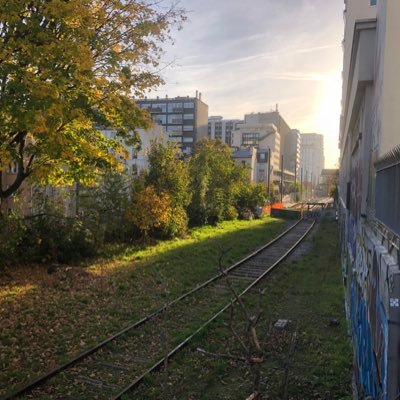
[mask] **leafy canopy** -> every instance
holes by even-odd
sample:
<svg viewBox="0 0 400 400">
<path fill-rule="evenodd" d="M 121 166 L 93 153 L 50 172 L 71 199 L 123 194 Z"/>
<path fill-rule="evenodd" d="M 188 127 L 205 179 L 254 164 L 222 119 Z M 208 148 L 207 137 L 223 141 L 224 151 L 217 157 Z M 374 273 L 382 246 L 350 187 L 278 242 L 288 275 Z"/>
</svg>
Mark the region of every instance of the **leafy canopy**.
<svg viewBox="0 0 400 400">
<path fill-rule="evenodd" d="M 44 183 L 68 184 L 78 179 L 89 184 L 101 169 L 118 166 L 115 155 L 122 152 L 121 142 L 107 139 L 95 127 L 106 126 L 115 128 L 120 138 L 134 145 L 140 143 L 134 129 L 150 127 L 151 121 L 149 115 L 137 107 L 132 97 L 142 97 L 145 90 L 161 84 L 161 77 L 154 71 L 158 66 L 162 50 L 159 45 L 170 38 L 169 33 L 172 26 L 179 25 L 185 19 L 183 9 L 163 8 L 160 2 L 149 5 L 145 0 L 0 0 L 0 199 L 12 195 L 29 175 Z M 12 164 L 16 164 L 18 172 L 13 183 L 6 188 L 2 178 Z"/>
</svg>

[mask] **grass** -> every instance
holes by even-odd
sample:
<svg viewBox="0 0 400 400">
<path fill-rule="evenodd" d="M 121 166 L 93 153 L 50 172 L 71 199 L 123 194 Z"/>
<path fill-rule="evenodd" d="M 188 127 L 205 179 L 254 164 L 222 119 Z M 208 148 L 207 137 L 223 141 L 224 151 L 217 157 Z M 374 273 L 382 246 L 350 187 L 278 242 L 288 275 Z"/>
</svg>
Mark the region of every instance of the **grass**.
<svg viewBox="0 0 400 400">
<path fill-rule="evenodd" d="M 0 396 L 23 384 L 96 343 L 152 310 L 217 273 L 217 260 L 222 248 L 230 250 L 224 261 L 227 266 L 283 231 L 284 221 L 268 218 L 262 220 L 225 222 L 215 227 L 205 227 L 193 230 L 188 238 L 157 243 L 147 247 L 115 247 L 107 249 L 105 258 L 83 268 L 77 267 L 64 267 L 49 276 L 45 267 L 32 265 L 5 271 L 1 277 L 0 290 Z"/>
<path fill-rule="evenodd" d="M 263 286 L 267 288 L 262 303 L 264 313 L 258 328 L 259 337 L 264 339 L 263 344 L 267 357 L 262 368 L 262 395 L 260 399 L 282 399 L 285 385 L 284 363 L 288 356 L 290 346 L 294 332 L 298 334 L 294 352 L 288 362 L 287 399 L 307 399 L 342 400 L 351 400 L 351 354 L 347 336 L 343 300 L 344 296 L 341 280 L 341 272 L 337 241 L 337 224 L 328 222 L 322 224 L 317 236 L 313 242 L 313 249 L 300 260 L 289 262 L 279 268 Z M 250 367 L 234 360 L 217 359 L 205 356 L 195 350 L 199 347 L 213 353 L 228 353 L 244 356 L 243 352 L 226 325 L 229 321 L 229 316 L 225 316 L 207 329 L 207 334 L 199 338 L 173 360 L 168 369 L 168 388 L 170 399 L 218 399 L 243 400 L 252 393 L 252 375 Z M 151 400 L 163 398 L 162 382 L 163 376 L 161 371 L 140 387 L 139 391 L 125 398 L 143 398 Z M 234 326 L 238 332 L 244 332 L 246 328 L 243 316 L 235 310 Z M 260 297 L 255 291 L 245 298 L 245 302 L 249 309 L 255 309 Z M 276 330 L 273 326 L 278 319 L 288 319 L 289 323 L 284 331 Z M 338 324 L 331 321 L 337 320 Z"/>
</svg>

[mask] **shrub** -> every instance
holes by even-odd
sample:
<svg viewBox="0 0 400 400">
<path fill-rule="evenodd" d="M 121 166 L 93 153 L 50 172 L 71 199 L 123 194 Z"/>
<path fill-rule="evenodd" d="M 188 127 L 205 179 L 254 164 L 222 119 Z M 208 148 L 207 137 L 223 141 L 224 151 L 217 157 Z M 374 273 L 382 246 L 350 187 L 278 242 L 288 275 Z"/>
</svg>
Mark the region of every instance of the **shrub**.
<svg viewBox="0 0 400 400">
<path fill-rule="evenodd" d="M 18 257 L 18 249 L 21 243 L 23 242 L 25 234 L 25 227 L 21 219 L 15 214 L 3 215 L 0 214 L 0 268 L 5 266 L 10 263 L 14 262 Z"/>
</svg>

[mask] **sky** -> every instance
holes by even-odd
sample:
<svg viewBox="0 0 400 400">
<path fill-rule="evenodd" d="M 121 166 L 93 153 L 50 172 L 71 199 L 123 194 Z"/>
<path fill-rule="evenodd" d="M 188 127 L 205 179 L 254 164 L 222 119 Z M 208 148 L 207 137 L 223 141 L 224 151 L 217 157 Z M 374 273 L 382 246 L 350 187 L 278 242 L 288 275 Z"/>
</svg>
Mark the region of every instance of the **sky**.
<svg viewBox="0 0 400 400">
<path fill-rule="evenodd" d="M 166 84 L 148 95 L 170 96 L 194 96 L 196 90 L 202 93 L 202 99 L 209 107 L 209 115 L 220 115 L 226 118 L 243 119 L 245 113 L 270 111 L 278 105 L 281 114 L 291 128 L 299 129 L 303 133 L 319 133 L 324 135 L 325 163 L 327 168 L 333 168 L 338 162 L 338 136 L 340 109 L 341 87 L 343 23 L 343 0 L 181 0 L 180 5 L 186 9 L 188 18 L 181 31 L 173 32 L 175 44 L 165 46 L 164 62 L 173 64 L 161 71 Z"/>
</svg>

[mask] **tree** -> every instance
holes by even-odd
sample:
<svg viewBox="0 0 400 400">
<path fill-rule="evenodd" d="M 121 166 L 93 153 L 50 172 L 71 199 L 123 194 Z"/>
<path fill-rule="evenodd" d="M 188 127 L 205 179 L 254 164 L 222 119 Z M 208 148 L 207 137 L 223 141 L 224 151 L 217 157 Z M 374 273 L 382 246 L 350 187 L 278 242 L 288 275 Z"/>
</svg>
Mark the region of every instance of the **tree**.
<svg viewBox="0 0 400 400">
<path fill-rule="evenodd" d="M 107 140 L 95 127 L 106 126 L 116 128 L 119 137 L 131 145 L 139 145 L 139 139 L 134 129 L 150 127 L 151 121 L 149 114 L 137 107 L 133 97 L 143 96 L 145 90 L 160 84 L 162 80 L 155 70 L 159 64 L 161 52 L 160 44 L 170 38 L 169 33 L 172 26 L 180 26 L 185 17 L 182 9 L 172 7 L 166 10 L 157 2 L 151 5 L 142 0 L 20 0 L 16 1 L 0 0 L 0 200 L 9 197 L 16 192 L 24 180 L 30 177 L 43 183 L 66 184 L 79 180 L 85 183 L 91 183 L 101 169 L 107 167 L 118 168 L 118 163 L 114 154 L 123 153 L 121 143 L 115 139 Z M 7 188 L 4 184 L 3 176 L 14 163 L 18 167 L 15 179 Z"/>
<path fill-rule="evenodd" d="M 144 237 L 147 238 L 150 232 L 156 228 L 160 228 L 162 225 L 167 223 L 172 213 L 171 208 L 171 201 L 169 195 L 165 193 L 158 194 L 153 186 L 148 186 L 137 191 L 134 196 L 127 214 L 128 219 L 133 223 Z"/>
<path fill-rule="evenodd" d="M 146 183 L 153 185 L 159 193 L 164 192 L 168 193 L 174 206 L 180 206 L 186 209 L 190 202 L 191 197 L 190 188 L 190 177 L 187 163 L 181 159 L 181 153 L 178 147 L 170 142 L 166 145 L 159 142 L 153 142 L 148 155 L 149 163 L 149 168 Z"/>
<path fill-rule="evenodd" d="M 241 167 L 235 165 L 231 153 L 231 149 L 226 145 L 218 141 L 207 138 L 204 138 L 196 144 L 194 153 L 190 160 L 190 174 L 192 178 L 192 189 L 193 196 L 189 208 L 189 217 L 192 223 L 197 224 L 215 223 L 221 220 L 233 217 L 235 213 L 234 207 L 235 197 L 240 187 L 241 183 L 248 181 L 245 170 Z"/>
<path fill-rule="evenodd" d="M 239 213 L 247 212 L 249 211 L 253 213 L 255 212 L 257 207 L 261 207 L 265 204 L 266 198 L 266 190 L 263 184 L 254 184 L 249 182 L 241 185 L 236 198 L 236 206 Z"/>
</svg>

